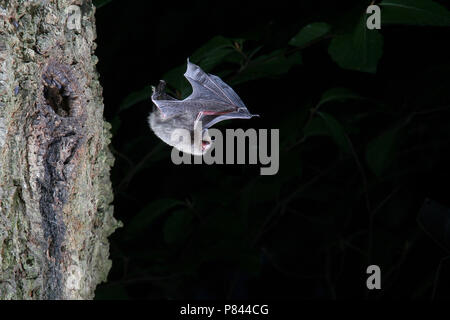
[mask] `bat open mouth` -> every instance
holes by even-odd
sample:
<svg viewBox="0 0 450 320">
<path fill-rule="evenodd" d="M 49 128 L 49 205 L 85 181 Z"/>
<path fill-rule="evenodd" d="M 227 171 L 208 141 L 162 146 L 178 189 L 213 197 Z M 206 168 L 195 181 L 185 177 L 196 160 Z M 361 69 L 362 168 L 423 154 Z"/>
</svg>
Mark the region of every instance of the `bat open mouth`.
<svg viewBox="0 0 450 320">
<path fill-rule="evenodd" d="M 204 151 L 209 147 L 211 143 L 209 141 L 203 140 L 202 141 L 202 151 Z"/>
</svg>

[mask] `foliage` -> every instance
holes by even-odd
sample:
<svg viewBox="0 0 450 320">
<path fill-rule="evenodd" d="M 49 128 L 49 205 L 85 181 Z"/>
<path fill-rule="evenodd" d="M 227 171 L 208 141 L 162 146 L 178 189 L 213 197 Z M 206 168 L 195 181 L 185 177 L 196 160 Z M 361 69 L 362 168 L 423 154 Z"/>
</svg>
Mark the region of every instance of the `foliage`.
<svg viewBox="0 0 450 320">
<path fill-rule="evenodd" d="M 104 78 L 106 112 L 115 129 L 113 144 L 116 157 L 114 180 L 116 214 L 126 226 L 112 237 L 113 269 L 109 282 L 98 289 L 98 298 L 181 298 L 306 297 L 325 298 L 366 297 L 369 293 L 364 288 L 364 269 L 374 262 L 382 267 L 386 289 L 373 297 L 413 297 L 448 296 L 450 290 L 437 286 L 436 270 L 445 254 L 427 235 L 437 231 L 441 246 L 450 248 L 449 238 L 437 224 L 426 223 L 426 235 L 416 218 L 427 196 L 449 207 L 447 192 L 437 186 L 448 179 L 448 158 L 443 152 L 450 142 L 448 119 L 450 110 L 448 53 L 441 44 L 449 37 L 449 12 L 443 5 L 428 0 L 384 0 L 379 3 L 382 9 L 382 30 L 367 30 L 365 7 L 358 1 L 351 7 L 336 8 L 337 4 L 320 5 L 317 1 L 304 1 L 303 10 L 268 10 L 252 16 L 253 7 L 214 13 L 205 8 L 156 9 L 152 33 L 134 27 L 139 37 L 153 45 L 152 52 L 141 50 L 142 42 L 135 42 L 130 50 L 116 53 L 130 57 L 120 69 L 120 77 L 130 80 L 119 84 L 105 79 L 114 78 L 108 51 L 99 44 L 100 71 Z M 280 128 L 280 172 L 273 176 L 259 176 L 259 167 L 254 165 L 176 166 L 169 161 L 170 149 L 151 134 L 145 120 L 150 110 L 150 89 L 160 78 L 166 80 L 173 95 L 181 98 L 189 95 L 190 87 L 183 77 L 186 56 L 209 72 L 217 74 L 234 87 L 252 112 L 262 114 L 259 120 L 227 122 L 226 127 Z M 110 11 L 125 10 L 113 2 L 99 11 L 99 35 Z M 143 24 L 145 5 L 141 5 L 127 21 Z M 444 210 L 428 210 L 420 221 L 433 221 L 433 214 L 444 222 Z M 118 42 L 110 39 L 103 44 L 111 50 Z M 233 17 L 223 29 L 221 15 Z M 128 31 L 123 31 L 122 40 L 130 36 Z"/>
</svg>

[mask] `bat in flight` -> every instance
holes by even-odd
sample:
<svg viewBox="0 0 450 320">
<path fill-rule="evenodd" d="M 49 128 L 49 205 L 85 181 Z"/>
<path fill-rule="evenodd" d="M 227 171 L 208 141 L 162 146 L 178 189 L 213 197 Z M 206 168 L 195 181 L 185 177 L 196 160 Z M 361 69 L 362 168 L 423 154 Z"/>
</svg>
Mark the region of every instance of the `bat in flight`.
<svg viewBox="0 0 450 320">
<path fill-rule="evenodd" d="M 242 101 L 232 88 L 225 83 L 217 76 L 206 73 L 198 66 L 192 63 L 187 59 L 187 69 L 184 75 L 191 85 L 193 90 L 192 94 L 183 100 L 176 99 L 165 93 L 165 83 L 162 79 L 156 88 L 153 87 L 153 93 L 151 98 L 156 107 L 150 115 L 148 120 L 151 128 L 158 137 L 166 143 L 184 152 L 196 155 L 203 155 L 211 146 L 211 138 L 208 133 L 208 128 L 217 123 L 224 120 L 237 118 L 248 119 L 259 115 L 254 115 L 250 113 Z M 190 140 L 186 141 L 174 138 L 173 132 L 178 129 L 188 130 L 190 136 Z M 200 143 L 195 143 L 194 138 L 196 136 L 202 137 Z M 193 134 L 197 130 L 197 135 Z"/>
</svg>

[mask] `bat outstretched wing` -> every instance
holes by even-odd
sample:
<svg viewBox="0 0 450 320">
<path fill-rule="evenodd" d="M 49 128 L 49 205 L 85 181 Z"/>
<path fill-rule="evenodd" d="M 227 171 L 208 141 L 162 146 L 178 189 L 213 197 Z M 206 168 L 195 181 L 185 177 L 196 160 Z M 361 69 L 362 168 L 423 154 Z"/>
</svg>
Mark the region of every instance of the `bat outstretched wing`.
<svg viewBox="0 0 450 320">
<path fill-rule="evenodd" d="M 157 88 L 155 88 L 152 96 L 152 100 L 166 118 L 175 116 L 186 113 L 192 114 L 195 121 L 193 125 L 196 126 L 199 121 L 202 121 L 203 128 L 206 129 L 219 122 L 228 119 L 239 118 L 248 119 L 256 115 L 251 115 L 245 105 L 233 89 L 224 82 L 217 76 L 205 73 L 200 67 L 192 63 L 187 59 L 187 69 L 184 75 L 191 85 L 193 89 L 192 95 L 183 100 L 178 100 L 164 93 L 165 86 L 165 82 L 161 81 Z"/>
</svg>

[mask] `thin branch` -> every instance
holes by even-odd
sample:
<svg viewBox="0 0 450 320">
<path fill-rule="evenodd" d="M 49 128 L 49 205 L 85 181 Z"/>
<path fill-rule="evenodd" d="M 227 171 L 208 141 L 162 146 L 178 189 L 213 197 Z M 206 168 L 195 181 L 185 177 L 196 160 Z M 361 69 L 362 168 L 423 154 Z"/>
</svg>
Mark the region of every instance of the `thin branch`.
<svg viewBox="0 0 450 320">
<path fill-rule="evenodd" d="M 436 273 L 435 278 L 433 282 L 433 288 L 431 298 L 431 300 L 435 300 L 438 285 L 438 281 L 441 273 L 442 266 L 444 262 L 445 261 L 450 259 L 450 256 L 447 256 L 442 259 L 441 260 L 438 266 Z"/>
</svg>

